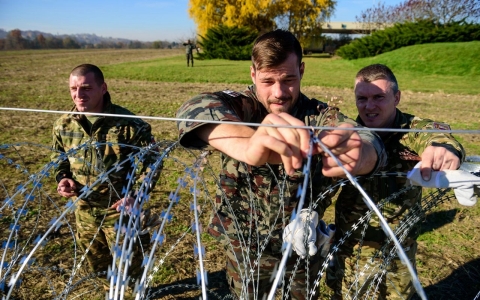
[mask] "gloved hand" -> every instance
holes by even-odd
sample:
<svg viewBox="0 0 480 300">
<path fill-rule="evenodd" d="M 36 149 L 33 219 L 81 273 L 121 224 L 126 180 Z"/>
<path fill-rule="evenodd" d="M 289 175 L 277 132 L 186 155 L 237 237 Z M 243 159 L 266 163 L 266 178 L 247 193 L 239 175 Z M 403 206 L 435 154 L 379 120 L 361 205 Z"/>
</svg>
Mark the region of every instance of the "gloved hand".
<svg viewBox="0 0 480 300">
<path fill-rule="evenodd" d="M 468 206 L 472 206 L 476 204 L 477 198 L 474 192 L 474 186 L 480 186 L 480 178 L 463 170 L 454 170 L 432 171 L 431 179 L 428 181 L 423 180 L 420 171 L 421 161 L 412 170 L 408 172 L 407 177 L 413 185 L 434 188 L 453 188 L 457 200 L 461 205 Z"/>
<path fill-rule="evenodd" d="M 316 244 L 317 248 L 321 253 L 321 257 L 325 257 L 328 253 L 333 240 L 334 235 L 336 230 L 336 226 L 334 224 L 330 224 L 327 226 L 325 222 L 321 219 L 317 228 L 317 240 Z"/>
<path fill-rule="evenodd" d="M 317 252 L 316 240 L 317 234 L 318 217 L 318 213 L 314 211 L 309 211 L 309 209 L 302 209 L 296 216 L 285 228 L 283 232 L 283 241 L 291 243 L 293 249 L 302 259 L 306 257 L 307 253 L 311 256 L 315 255 Z M 308 246 L 306 250 L 305 244 Z M 304 242 L 306 239 L 306 243 Z"/>
</svg>

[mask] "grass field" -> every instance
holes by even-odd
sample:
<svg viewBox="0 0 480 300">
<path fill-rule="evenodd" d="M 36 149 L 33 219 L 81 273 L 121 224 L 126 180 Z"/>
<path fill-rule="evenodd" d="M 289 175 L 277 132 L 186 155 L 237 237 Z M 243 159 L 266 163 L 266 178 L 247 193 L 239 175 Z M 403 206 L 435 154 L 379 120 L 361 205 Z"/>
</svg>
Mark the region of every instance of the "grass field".
<svg viewBox="0 0 480 300">
<path fill-rule="evenodd" d="M 68 110 L 72 107 L 67 85 L 69 72 L 76 65 L 87 62 L 99 65 L 104 72 L 113 101 L 142 116 L 172 117 L 181 103 L 200 92 L 228 89 L 243 89 L 249 82 L 249 62 L 236 62 L 221 60 L 203 61 L 195 60 L 195 68 L 187 68 L 182 50 L 60 50 L 56 51 L 34 51 L 0 52 L 0 107 L 25 108 L 60 111 Z M 476 134 L 455 134 L 465 147 L 468 155 L 480 155 L 480 80 L 479 63 L 480 42 L 409 47 L 372 58 L 355 61 L 345 61 L 335 57 L 313 56 L 305 57 L 306 69 L 302 90 L 308 96 L 327 100 L 334 96 L 344 98 L 341 108 L 348 116 L 355 116 L 352 86 L 355 73 L 364 65 L 377 62 L 389 64 L 396 74 L 403 92 L 400 109 L 420 116 L 450 123 L 453 129 L 478 130 Z M 452 201 L 430 211 L 419 240 L 418 269 L 421 281 L 431 299 L 472 299 L 480 289 L 480 250 L 478 244 L 480 237 L 480 207 L 465 208 Z M 0 110 L 0 145 L 26 141 L 47 146 L 51 145 L 51 127 L 58 115 L 51 113 L 37 113 Z M 155 278 L 155 285 L 159 286 L 173 282 L 186 282 L 195 275 L 195 262 L 191 245 L 194 238 L 191 234 L 177 246 L 178 252 L 170 256 Z M 55 239 L 45 247 L 40 264 L 47 266 L 69 265 L 72 246 L 67 240 L 60 237 Z M 48 160 L 49 150 L 22 146 L 13 151 L 0 150 L 2 154 L 13 156 L 31 171 L 39 170 Z M 182 167 L 173 163 L 165 171 L 172 176 L 163 176 L 153 196 L 161 208 L 163 199 L 176 186 L 174 181 L 182 172 Z M 189 227 L 191 218 L 189 203 L 181 203 L 176 212 L 176 222 L 167 233 L 172 243 Z M 204 236 L 209 269 L 214 279 L 223 267 L 223 252 L 215 242 Z M 173 122 L 150 120 L 156 139 L 176 140 L 176 127 Z M 5 170 L 0 177 L 0 184 L 7 188 L 18 185 L 26 180 L 24 175 L 11 169 L 4 160 L 0 160 L 0 166 Z M 25 299 L 52 299 L 52 294 L 45 294 L 41 283 L 26 291 L 20 290 L 19 297 Z M 51 198 L 61 201 L 55 194 L 52 178 L 45 188 Z M 161 299 L 174 299 L 194 297 L 190 294 L 186 296 L 176 295 L 165 296 Z M 1 217 L 0 229 L 4 230 L 9 223 L 6 217 Z M 185 161 L 190 156 L 179 156 Z M 208 213 L 203 218 L 205 223 Z"/>
</svg>

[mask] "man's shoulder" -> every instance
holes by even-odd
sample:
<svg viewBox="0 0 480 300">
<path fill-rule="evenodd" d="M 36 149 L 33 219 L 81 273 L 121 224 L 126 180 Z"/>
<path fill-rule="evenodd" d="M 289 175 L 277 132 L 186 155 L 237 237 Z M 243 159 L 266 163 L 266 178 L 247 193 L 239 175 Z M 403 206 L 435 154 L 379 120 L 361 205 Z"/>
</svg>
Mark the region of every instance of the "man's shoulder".
<svg viewBox="0 0 480 300">
<path fill-rule="evenodd" d="M 132 112 L 128 109 L 122 106 L 114 104 L 113 105 L 112 103 L 110 108 L 109 113 L 114 114 L 119 116 L 117 116 L 109 118 L 107 118 L 107 122 L 110 123 L 115 123 L 128 124 L 131 126 L 138 127 L 148 125 L 148 123 L 139 118 L 135 117 L 124 117 L 127 116 L 136 116 L 136 114 Z"/>
<path fill-rule="evenodd" d="M 235 110 L 240 107 L 242 107 L 247 111 L 249 106 L 255 106 L 257 102 L 254 97 L 246 92 L 241 92 L 229 90 L 222 90 L 224 91 L 210 92 L 205 92 L 197 95 L 193 97 L 182 105 L 177 112 L 177 116 L 181 116 L 188 117 L 185 113 L 189 114 L 193 111 L 206 110 L 216 110 L 233 109 Z"/>
<path fill-rule="evenodd" d="M 404 122 L 406 122 L 410 128 L 423 128 L 432 129 L 445 130 L 449 130 L 451 129 L 449 124 L 444 122 L 441 122 L 426 118 L 422 118 L 408 113 L 400 112 L 401 115 Z"/>
<path fill-rule="evenodd" d="M 109 113 L 123 115 L 135 115 L 135 114 L 126 108 L 122 106 L 115 104 L 112 103 L 110 107 L 110 109 Z"/>
<path fill-rule="evenodd" d="M 318 115 L 322 112 L 327 108 L 328 108 L 328 104 L 314 98 L 309 98 L 303 94 L 301 93 L 297 104 L 295 107 L 294 113 L 297 117 L 302 118 L 308 116 L 313 116 Z"/>
</svg>

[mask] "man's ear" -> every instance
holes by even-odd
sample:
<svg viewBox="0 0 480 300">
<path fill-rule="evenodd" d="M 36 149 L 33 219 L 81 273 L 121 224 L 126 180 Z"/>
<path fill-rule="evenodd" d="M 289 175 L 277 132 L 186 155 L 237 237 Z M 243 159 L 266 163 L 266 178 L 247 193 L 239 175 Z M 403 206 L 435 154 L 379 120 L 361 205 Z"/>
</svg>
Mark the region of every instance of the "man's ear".
<svg viewBox="0 0 480 300">
<path fill-rule="evenodd" d="M 254 66 L 252 66 L 254 65 L 250 66 L 250 74 L 253 84 L 257 83 L 256 82 L 256 74 Z"/>
<path fill-rule="evenodd" d="M 402 91 L 398 90 L 395 96 L 395 100 L 394 104 L 395 102 L 395 107 L 399 104 L 401 97 L 401 92 Z"/>
<path fill-rule="evenodd" d="M 108 90 L 107 84 L 104 82 L 102 85 L 102 94 L 104 95 Z"/>
<path fill-rule="evenodd" d="M 303 77 L 303 76 L 305 69 L 305 63 L 303 62 L 302 61 L 299 67 L 300 77 L 301 80 Z"/>
</svg>

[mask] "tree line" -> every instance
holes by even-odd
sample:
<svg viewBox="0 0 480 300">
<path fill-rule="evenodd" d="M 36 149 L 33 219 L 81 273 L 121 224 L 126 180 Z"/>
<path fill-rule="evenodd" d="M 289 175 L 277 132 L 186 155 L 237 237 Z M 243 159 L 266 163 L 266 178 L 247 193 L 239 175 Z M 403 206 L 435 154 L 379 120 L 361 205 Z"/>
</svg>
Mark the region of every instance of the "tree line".
<svg viewBox="0 0 480 300">
<path fill-rule="evenodd" d="M 108 48 L 123 49 L 154 49 L 177 48 L 181 45 L 177 42 L 159 41 L 150 42 L 132 41 L 117 41 L 105 39 L 95 43 L 78 41 L 75 37 L 67 36 L 61 38 L 53 36 L 45 36 L 41 33 L 32 38 L 26 38 L 22 36 L 22 31 L 18 29 L 15 29 L 8 32 L 5 38 L 0 39 L 0 50 L 14 50 L 37 49 L 104 49 Z"/>
</svg>

